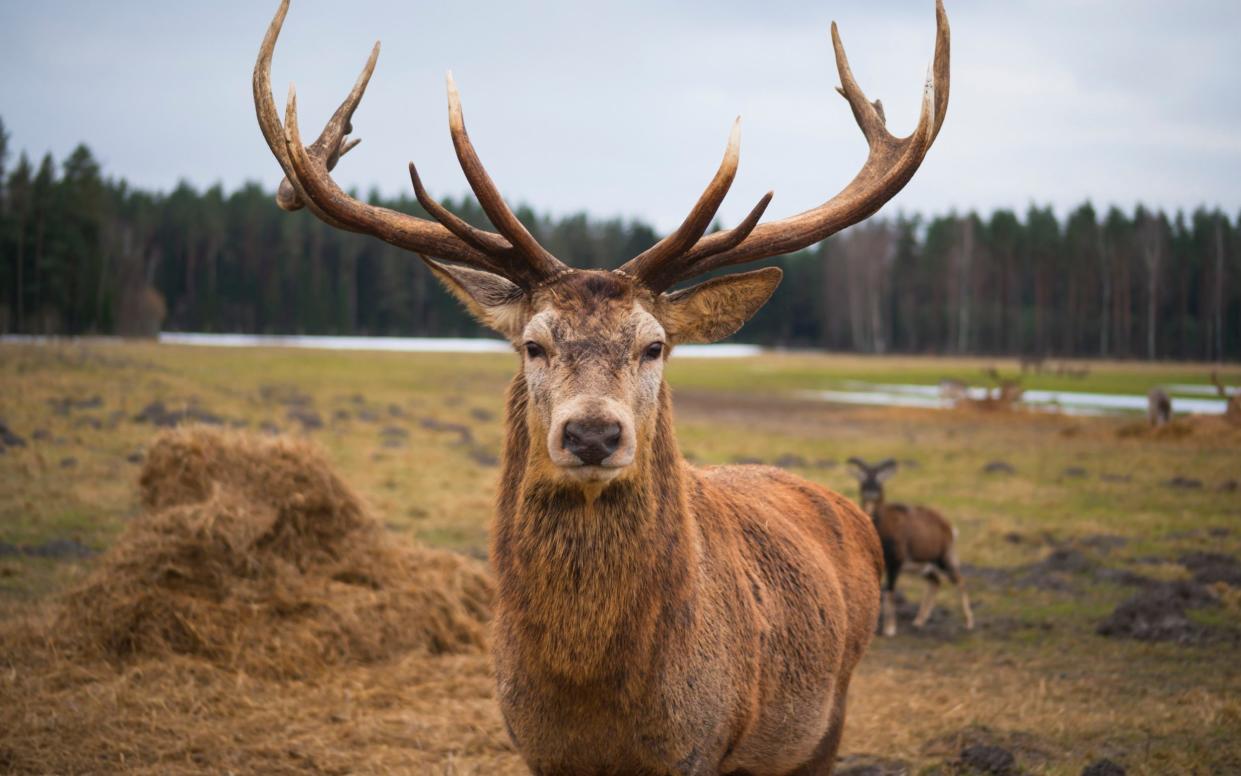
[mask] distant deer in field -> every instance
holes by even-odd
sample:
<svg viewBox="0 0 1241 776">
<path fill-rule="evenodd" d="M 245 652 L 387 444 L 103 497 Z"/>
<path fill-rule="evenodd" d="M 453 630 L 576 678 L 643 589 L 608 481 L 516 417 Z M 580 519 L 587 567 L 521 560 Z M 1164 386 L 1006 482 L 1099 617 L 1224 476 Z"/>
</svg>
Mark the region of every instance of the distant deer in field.
<svg viewBox="0 0 1241 776">
<path fill-rule="evenodd" d="M 897 471 L 897 462 L 889 458 L 872 466 L 859 458 L 849 458 L 848 463 L 860 486 L 860 504 L 871 517 L 879 534 L 884 556 L 885 574 L 882 597 L 883 631 L 885 636 L 895 636 L 897 627 L 894 594 L 896 583 L 905 564 L 924 564 L 923 573 L 927 583 L 927 589 L 913 624 L 917 628 L 923 627 L 932 613 L 942 574 L 958 587 L 967 631 L 975 626 L 972 612 L 955 549 L 956 531 L 942 515 L 926 507 L 885 502 L 883 483 Z"/>
<path fill-rule="evenodd" d="M 830 774 L 843 729 L 848 681 L 871 639 L 879 604 L 882 546 L 869 518 L 845 497 L 774 468 L 747 466 L 693 468 L 679 453 L 664 366 L 677 343 L 718 341 L 738 330 L 770 297 L 782 274 L 776 267 L 719 277 L 673 292 L 673 285 L 711 270 L 801 250 L 874 213 L 903 187 L 918 168 L 945 118 L 949 85 L 949 27 L 938 3 L 935 55 L 916 130 L 903 140 L 888 133 L 881 104 L 866 99 L 850 71 L 835 26 L 831 31 L 844 95 L 871 149 L 859 174 L 834 199 L 800 214 L 759 226 L 770 193 L 734 228 L 704 236 L 737 171 L 739 135 L 735 126 L 718 172 L 681 227 L 615 271 L 572 269 L 544 249 L 504 203 L 467 135 L 457 90 L 448 79 L 450 133 L 462 169 L 496 233 L 469 225 L 430 197 L 410 164 L 415 195 L 434 222 L 359 201 L 338 187 L 328 172 L 355 143 L 346 133 L 376 60 L 377 46 L 355 86 L 314 144 L 303 146 L 292 89 L 282 124 L 270 91 L 270 59 L 288 7 L 285 0 L 268 30 L 254 71 L 254 97 L 261 130 L 285 173 L 276 201 L 287 210 L 304 207 L 331 226 L 371 235 L 418 254 L 438 279 L 477 319 L 509 339 L 522 363 L 508 390 L 504 457 L 491 552 L 498 579 L 493 645 L 499 704 L 514 745 L 537 774 Z"/>
<path fill-rule="evenodd" d="M 1217 391 L 1218 396 L 1226 401 L 1225 410 L 1225 417 L 1234 422 L 1241 422 L 1241 390 L 1230 392 L 1222 382 L 1216 370 L 1212 370 L 1210 378 Z"/>
<path fill-rule="evenodd" d="M 1167 392 L 1161 388 L 1155 387 L 1148 392 L 1148 418 L 1151 426 L 1157 428 L 1170 422 L 1172 414 L 1171 398 Z"/>
</svg>

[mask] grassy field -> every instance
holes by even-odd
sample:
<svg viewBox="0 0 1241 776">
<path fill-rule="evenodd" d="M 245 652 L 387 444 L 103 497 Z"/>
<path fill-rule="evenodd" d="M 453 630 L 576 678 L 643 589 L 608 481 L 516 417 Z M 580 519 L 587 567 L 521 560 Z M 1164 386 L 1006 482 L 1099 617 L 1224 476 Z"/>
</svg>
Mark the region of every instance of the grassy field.
<svg viewBox="0 0 1241 776">
<path fill-rule="evenodd" d="M 852 496 L 856 488 L 842 463 L 847 456 L 896 457 L 903 465 L 889 486 L 889 498 L 931 504 L 954 520 L 980 627 L 964 633 L 953 590 L 944 588 L 936 615 L 922 633 L 909 628 L 912 606 L 904 607 L 901 635 L 876 641 L 853 684 L 842 769 L 885 760 L 910 772 L 958 772 L 961 750 L 982 745 L 1004 748 L 1032 773 L 1074 774 L 1104 756 L 1140 774 L 1241 772 L 1241 591 L 1235 559 L 1241 556 L 1241 431 L 1220 418 L 1186 418 L 1155 434 L 1132 418 L 1076 418 L 1045 414 L 840 407 L 798 399 L 796 391 L 854 381 L 932 383 L 949 376 L 980 383 L 984 368 L 1018 373 L 1016 362 L 775 354 L 750 359 L 673 361 L 670 371 L 682 450 L 702 465 L 756 460 L 780 465 Z M 73 345 L 0 345 L 0 419 L 26 442 L 0 453 L 0 617 L 42 609 L 84 575 L 139 510 L 134 483 L 146 447 L 159 424 L 196 420 L 311 438 L 395 535 L 484 558 L 502 431 L 502 394 L 516 362 L 512 356 L 213 349 L 99 342 Z M 1176 619 L 1175 638 L 1151 641 L 1099 635 L 1096 630 L 1120 603 L 1180 579 L 1207 592 Z M 1096 363 L 1084 378 L 1048 372 L 1026 378 L 1027 387 L 1142 394 L 1154 384 L 1206 383 L 1208 366 Z M 436 754 L 442 772 L 492 772 L 471 760 L 471 743 Z M 490 711 L 479 725 L 502 748 L 503 732 Z M 921 594 L 921 580 L 910 574 L 901 585 L 912 605 Z M 462 667 L 473 688 L 486 687 L 485 670 Z M 397 730 L 384 745 L 418 747 Z M 89 724 L 70 715 L 58 724 Z M 0 680 L 0 694 L 19 686 Z"/>
</svg>

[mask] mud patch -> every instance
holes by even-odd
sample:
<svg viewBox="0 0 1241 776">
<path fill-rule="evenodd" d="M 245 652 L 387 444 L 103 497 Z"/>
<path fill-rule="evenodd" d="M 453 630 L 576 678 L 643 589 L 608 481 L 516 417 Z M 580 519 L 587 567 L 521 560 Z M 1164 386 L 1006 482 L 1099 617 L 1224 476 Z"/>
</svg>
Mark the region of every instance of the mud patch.
<svg viewBox="0 0 1241 776">
<path fill-rule="evenodd" d="M 7 447 L 25 447 L 26 443 L 25 439 L 16 433 L 0 418 L 0 451 Z"/>
<path fill-rule="evenodd" d="M 966 773 L 992 774 L 996 776 L 1012 776 L 1017 773 L 1016 758 L 1010 751 L 999 746 L 981 744 L 969 746 L 962 750 L 956 762 L 959 771 Z"/>
<path fill-rule="evenodd" d="M 1167 488 L 1186 490 L 1195 489 L 1201 489 L 1204 483 L 1198 479 L 1178 475 L 1169 480 L 1164 483 Z"/>
<path fill-rule="evenodd" d="M 22 556 L 61 560 L 78 560 L 93 557 L 99 552 L 83 544 L 75 539 L 53 539 L 34 545 L 16 545 L 0 541 L 0 557 Z"/>
<path fill-rule="evenodd" d="M 909 776 L 912 772 L 912 766 L 906 761 L 869 754 L 853 754 L 837 759 L 834 773 L 838 776 Z"/>
<path fill-rule="evenodd" d="M 322 418 L 317 411 L 306 407 L 292 407 L 286 413 L 286 419 L 299 424 L 304 432 L 308 432 L 320 429 L 324 427 L 324 423 Z"/>
<path fill-rule="evenodd" d="M 1142 641 L 1168 641 L 1180 644 L 1198 644 L 1216 635 L 1212 630 L 1188 617 L 1188 610 L 1216 606 L 1217 598 L 1201 586 L 1190 582 L 1178 581 L 1167 583 L 1153 583 L 1137 594 L 1120 604 L 1108 618 L 1098 625 L 1096 632 L 1104 637 L 1132 639 Z"/>
<path fill-rule="evenodd" d="M 1103 758 L 1085 767 L 1082 772 L 1081 776 L 1126 776 L 1126 769 L 1108 758 Z"/>
<path fill-rule="evenodd" d="M 1020 731 L 999 731 L 983 725 L 974 725 L 964 729 L 928 740 L 921 749 L 924 755 L 949 758 L 946 772 L 953 774 L 1023 774 L 1027 767 L 1037 768 L 1049 764 L 1052 758 L 1049 750 L 1032 734 Z"/>
<path fill-rule="evenodd" d="M 997 475 L 1011 475 L 1016 473 L 1016 469 L 1012 465 L 1005 461 L 1000 460 L 997 460 L 986 463 L 981 469 L 982 473 Z"/>
<path fill-rule="evenodd" d="M 437 432 L 456 433 L 458 436 L 457 444 L 469 444 L 473 442 L 473 435 L 470 428 L 462 424 L 442 421 L 431 417 L 424 417 L 419 422 L 421 427 L 428 430 Z"/>
<path fill-rule="evenodd" d="M 66 416 L 75 411 L 100 408 L 104 405 L 102 398 L 98 395 L 94 395 L 88 398 L 62 397 L 54 397 L 46 401 L 54 414 L 60 416 Z"/>
<path fill-rule="evenodd" d="M 148 404 L 131 419 L 136 423 L 148 423 L 158 428 L 173 428 L 190 423 L 196 423 L 214 426 L 222 426 L 228 424 L 226 419 L 195 403 L 191 402 L 184 409 L 176 410 L 171 410 L 161 401 L 157 400 Z"/>
<path fill-rule="evenodd" d="M 1177 561 L 1192 573 L 1194 582 L 1203 585 L 1222 583 L 1235 587 L 1241 588 L 1241 562 L 1235 557 L 1219 553 L 1201 552 L 1193 552 L 1181 556 Z"/>
<path fill-rule="evenodd" d="M 497 455 L 491 451 L 480 447 L 473 447 L 468 454 L 470 459 L 477 465 L 489 468 L 499 466 L 499 459 Z"/>
</svg>

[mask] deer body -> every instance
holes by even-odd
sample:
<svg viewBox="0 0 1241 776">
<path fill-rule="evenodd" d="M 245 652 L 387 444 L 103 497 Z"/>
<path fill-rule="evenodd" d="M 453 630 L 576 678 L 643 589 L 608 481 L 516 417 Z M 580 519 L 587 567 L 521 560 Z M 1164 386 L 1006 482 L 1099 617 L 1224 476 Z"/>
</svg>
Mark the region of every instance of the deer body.
<svg viewBox="0 0 1241 776">
<path fill-rule="evenodd" d="M 925 506 L 886 502 L 882 483 L 896 470 L 896 462 L 890 459 L 872 466 L 857 458 L 850 458 L 848 462 L 859 482 L 862 507 L 871 517 L 881 542 L 885 572 L 882 597 L 883 629 L 886 636 L 896 636 L 896 615 L 893 597 L 900 572 L 907 564 L 922 564 L 927 590 L 914 622 L 915 627 L 922 628 L 932 613 L 942 574 L 958 587 L 967 630 L 973 628 L 973 616 L 955 548 L 956 532 L 949 521 L 938 512 Z"/>
<path fill-rule="evenodd" d="M 513 738 L 535 773 L 720 773 L 785 774 L 811 761 L 827 773 L 843 726 L 844 700 L 851 672 L 867 646 L 878 611 L 878 582 L 882 568 L 879 543 L 868 518 L 843 497 L 769 466 L 692 468 L 680 458 L 667 386 L 660 383 L 657 414 L 639 446 L 632 476 L 593 493 L 562 481 L 547 462 L 544 427 L 532 409 L 525 378 L 519 374 L 509 389 L 504 473 L 491 551 L 499 582 L 494 644 L 500 703 Z"/>
<path fill-rule="evenodd" d="M 721 276 L 676 291 L 676 284 L 719 268 L 799 251 L 872 214 L 900 190 L 920 166 L 945 118 L 949 85 L 949 29 L 942 3 L 937 2 L 935 52 L 915 131 L 902 139 L 887 131 L 882 103 L 868 99 L 853 76 L 835 25 L 831 29 L 841 87 L 870 149 L 861 171 L 836 196 L 802 213 L 760 224 L 770 192 L 734 228 L 706 234 L 737 172 L 740 124 L 735 124 L 720 168 L 681 226 L 614 271 L 573 269 L 548 252 L 505 203 L 472 146 L 452 77 L 448 77 L 449 129 L 464 174 L 496 232 L 467 224 L 430 196 L 410 163 L 415 197 L 434 221 L 360 202 L 339 187 L 329 173 L 355 144 L 351 121 L 377 60 L 378 43 L 354 87 L 312 144 L 303 144 L 292 88 L 282 123 L 271 93 L 269 66 L 289 2 L 283 1 L 260 46 L 253 77 L 256 114 L 264 137 L 285 174 L 276 201 L 286 211 L 304 208 L 332 227 L 368 234 L 418 254 L 436 277 L 479 321 L 509 339 L 522 361 L 509 392 L 504 464 L 491 548 L 498 579 L 494 651 L 500 705 L 516 747 L 536 774 L 830 774 L 841 735 L 849 680 L 870 639 L 878 605 L 882 547 L 870 519 L 843 497 L 778 470 L 760 467 L 691 468 L 678 452 L 663 365 L 678 343 L 714 342 L 734 333 L 769 299 L 782 275 L 777 267 Z"/>
</svg>

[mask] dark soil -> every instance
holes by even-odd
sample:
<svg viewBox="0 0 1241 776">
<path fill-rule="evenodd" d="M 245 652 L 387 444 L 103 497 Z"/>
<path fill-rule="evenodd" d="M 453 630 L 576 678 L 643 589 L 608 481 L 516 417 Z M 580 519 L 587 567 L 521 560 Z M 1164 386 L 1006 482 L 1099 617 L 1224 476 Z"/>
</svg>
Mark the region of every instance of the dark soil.
<svg viewBox="0 0 1241 776">
<path fill-rule="evenodd" d="M 1103 758 L 1085 767 L 1082 772 L 1081 776 L 1126 776 L 1126 769 L 1109 759 Z"/>
<path fill-rule="evenodd" d="M 988 474 L 1004 474 L 1008 475 L 1016 473 L 1016 469 L 1009 463 L 1001 460 L 995 460 L 983 465 L 982 472 Z"/>
<path fill-rule="evenodd" d="M 380 435 L 385 438 L 393 438 L 404 439 L 408 438 L 409 434 L 408 430 L 398 426 L 390 425 L 385 427 L 380 431 Z"/>
<path fill-rule="evenodd" d="M 922 747 L 924 754 L 933 756 L 938 755 L 949 759 L 947 773 L 964 774 L 1021 774 L 1026 772 L 1023 767 L 1035 767 L 1048 764 L 1051 760 L 1050 753 L 1034 735 L 1020 731 L 1000 731 L 981 725 L 972 725 L 962 730 L 929 740 Z"/>
<path fill-rule="evenodd" d="M 1201 489 L 1204 483 L 1198 479 L 1186 477 L 1178 475 L 1165 482 L 1165 486 L 1176 489 Z"/>
<path fill-rule="evenodd" d="M 313 398 L 309 395 L 302 392 L 297 386 L 286 384 L 271 384 L 260 386 L 260 396 L 265 401 L 290 406 L 308 406 L 313 404 Z"/>
<path fill-rule="evenodd" d="M 304 407 L 291 407 L 286 414 L 286 419 L 300 424 L 304 431 L 310 431 L 323 428 L 324 424 L 323 419 L 317 411 Z"/>
<path fill-rule="evenodd" d="M 1106 637 L 1127 638 L 1143 641 L 1168 641 L 1184 644 L 1200 643 L 1213 635 L 1210 629 L 1189 619 L 1187 610 L 1217 605 L 1217 599 L 1200 585 L 1182 581 L 1164 583 L 1153 583 L 1134 596 L 1122 603 L 1097 628 L 1097 633 Z"/>
<path fill-rule="evenodd" d="M 836 776 L 907 776 L 912 773 L 911 765 L 906 761 L 867 754 L 853 754 L 838 759 L 834 772 Z"/>
<path fill-rule="evenodd" d="M 491 451 L 478 447 L 474 447 L 469 452 L 470 459 L 480 466 L 487 467 L 494 467 L 499 465 L 499 459 L 497 455 Z"/>
<path fill-rule="evenodd" d="M 221 426 L 227 423 L 226 419 L 192 402 L 184 410 L 169 410 L 163 402 L 157 400 L 145 406 L 132 420 L 137 423 L 149 423 L 158 428 L 171 428 L 190 423 L 197 423 L 216 426 Z"/>
<path fill-rule="evenodd" d="M 0 449 L 7 447 L 25 447 L 26 443 L 25 439 L 16 433 L 0 418 Z"/>
<path fill-rule="evenodd" d="M 459 436 L 458 443 L 463 444 L 469 444 L 473 442 L 473 435 L 471 429 L 463 424 L 441 421 L 435 418 L 425 417 L 420 420 L 420 425 L 425 429 L 433 431 L 457 433 Z"/>
<path fill-rule="evenodd" d="M 96 409 L 103 406 L 103 400 L 98 394 L 88 398 L 60 397 L 55 397 L 47 400 L 54 414 L 64 416 L 73 411 L 88 409 Z"/>
<path fill-rule="evenodd" d="M 999 746 L 980 744 L 966 747 L 962 750 L 957 763 L 968 772 L 976 772 L 984 774 L 994 774 L 998 776 L 1006 776 L 1017 773 L 1016 766 L 1016 759 L 1010 751 Z"/>
<path fill-rule="evenodd" d="M 97 555 L 97 551 L 79 542 L 75 539 L 52 539 L 36 545 L 14 545 L 0 540 L 0 557 L 22 556 L 52 559 L 83 559 Z"/>
<path fill-rule="evenodd" d="M 1201 552 L 1193 552 L 1181 556 L 1178 561 L 1192 573 L 1195 582 L 1202 585 L 1207 585 L 1222 582 L 1235 587 L 1241 587 L 1241 562 L 1235 557 L 1219 553 Z"/>
</svg>

